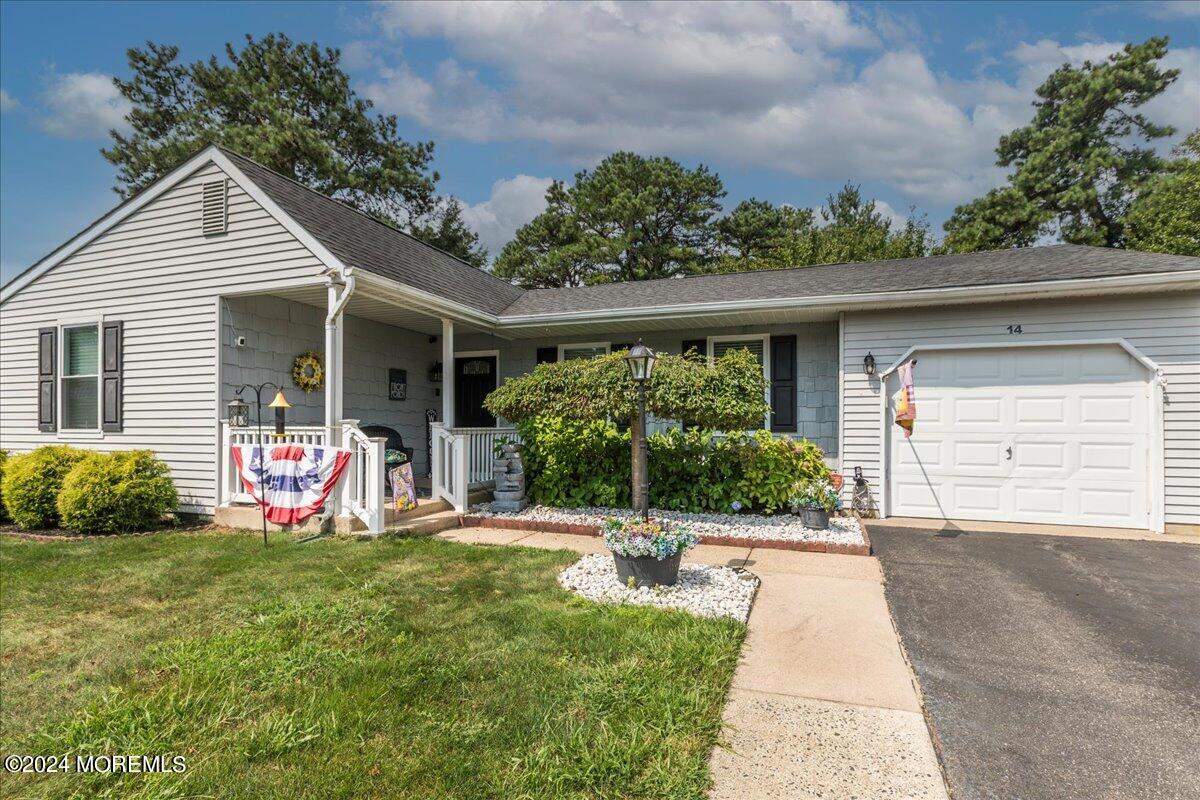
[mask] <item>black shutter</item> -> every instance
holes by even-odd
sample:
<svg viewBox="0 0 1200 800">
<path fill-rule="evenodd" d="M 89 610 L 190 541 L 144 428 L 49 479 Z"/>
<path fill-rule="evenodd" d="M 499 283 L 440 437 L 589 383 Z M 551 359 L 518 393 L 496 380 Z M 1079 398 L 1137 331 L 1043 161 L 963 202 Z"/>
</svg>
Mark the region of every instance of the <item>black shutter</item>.
<svg viewBox="0 0 1200 800">
<path fill-rule="evenodd" d="M 101 344 L 102 418 L 102 430 L 108 432 L 121 432 L 123 424 L 123 322 L 105 320 L 101 327 L 102 333 Z"/>
<path fill-rule="evenodd" d="M 56 349 L 57 329 L 53 327 L 39 328 L 38 337 L 38 430 L 45 432 L 53 432 L 57 430 L 56 402 L 56 380 L 57 358 Z"/>
<path fill-rule="evenodd" d="M 771 352 L 771 384 L 770 388 L 771 408 L 771 430 L 777 432 L 797 432 L 797 336 L 774 336 L 770 338 Z"/>
<path fill-rule="evenodd" d="M 551 363 L 556 363 L 558 359 L 558 348 L 554 346 L 549 347 L 539 347 L 536 351 L 536 364 Z"/>
<path fill-rule="evenodd" d="M 681 353 L 686 356 L 689 351 L 694 349 L 697 357 L 701 359 L 707 359 L 707 339 L 695 339 L 693 340 L 683 340 L 681 348 Z"/>
<path fill-rule="evenodd" d="M 619 343 L 610 345 L 610 352 L 614 353 L 619 352 L 624 350 L 628 350 L 632 348 L 634 343 Z"/>
</svg>

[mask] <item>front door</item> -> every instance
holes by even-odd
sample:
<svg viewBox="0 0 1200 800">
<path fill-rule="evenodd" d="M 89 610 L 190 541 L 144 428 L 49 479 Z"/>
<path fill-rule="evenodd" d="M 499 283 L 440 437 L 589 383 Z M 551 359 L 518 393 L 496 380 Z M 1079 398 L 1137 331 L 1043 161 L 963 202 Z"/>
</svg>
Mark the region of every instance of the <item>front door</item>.
<svg viewBox="0 0 1200 800">
<path fill-rule="evenodd" d="M 497 386 L 497 356 L 472 356 L 455 358 L 455 427 L 495 427 L 496 418 L 483 407 L 483 401 Z"/>
</svg>

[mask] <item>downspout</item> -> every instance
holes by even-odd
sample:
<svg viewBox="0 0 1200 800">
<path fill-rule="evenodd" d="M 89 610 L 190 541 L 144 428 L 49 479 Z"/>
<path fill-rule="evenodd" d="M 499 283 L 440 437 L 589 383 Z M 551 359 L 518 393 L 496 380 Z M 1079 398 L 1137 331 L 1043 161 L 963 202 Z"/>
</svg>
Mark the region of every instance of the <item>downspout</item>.
<svg viewBox="0 0 1200 800">
<path fill-rule="evenodd" d="M 336 324 L 355 289 L 356 280 L 352 268 L 347 268 L 342 274 L 340 284 L 343 288 L 335 306 L 329 310 L 325 321 L 326 331 L 336 328 Z M 339 286 L 339 281 L 330 275 L 329 286 Z"/>
</svg>

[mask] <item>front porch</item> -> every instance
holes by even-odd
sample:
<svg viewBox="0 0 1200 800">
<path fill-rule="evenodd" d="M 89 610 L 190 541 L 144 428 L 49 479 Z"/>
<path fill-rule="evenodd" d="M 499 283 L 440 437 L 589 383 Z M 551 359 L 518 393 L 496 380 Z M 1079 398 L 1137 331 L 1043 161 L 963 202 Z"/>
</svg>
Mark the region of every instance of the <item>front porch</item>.
<svg viewBox="0 0 1200 800">
<path fill-rule="evenodd" d="M 234 397 L 238 386 L 269 381 L 281 385 L 291 404 L 285 442 L 344 447 L 352 452 L 352 464 L 324 517 L 333 517 L 337 529 L 381 532 L 393 523 L 385 470 L 387 441 L 410 452 L 414 478 L 429 498 L 462 513 L 469 507 L 472 492 L 491 487 L 493 453 L 498 442 L 518 435 L 483 409 L 483 398 L 506 378 L 524 374 L 543 361 L 577 358 L 620 349 L 641 337 L 656 350 L 679 353 L 694 348 L 711 357 L 732 346 L 746 346 L 758 353 L 771 387 L 772 416 L 764 422 L 779 436 L 805 437 L 819 444 L 836 467 L 838 447 L 838 320 L 801 311 L 787 319 L 746 316 L 740 326 L 732 319 L 645 319 L 634 322 L 509 329 L 458 307 L 362 276 L 356 281 L 297 287 L 266 293 L 227 295 L 221 299 L 220 410 Z M 256 441 L 253 428 L 231 428 L 222 414 L 218 422 L 218 495 L 220 508 L 257 508 L 238 484 L 229 446 Z M 307 394 L 292 382 L 294 358 L 308 350 L 321 355 L 326 369 L 323 388 Z M 651 431 L 678 424 L 667 420 L 652 422 Z"/>
<path fill-rule="evenodd" d="M 290 403 L 285 437 L 270 442 L 343 447 L 351 451 L 351 464 L 316 527 L 332 516 L 336 530 L 381 532 L 405 515 L 393 513 L 385 465 L 386 449 L 390 446 L 410 454 L 418 495 L 461 512 L 467 509 L 471 492 L 490 487 L 492 454 L 498 440 L 517 436 L 515 430 L 479 418 L 482 399 L 489 390 L 475 381 L 469 397 L 456 397 L 457 383 L 441 365 L 455 363 L 455 330 L 478 331 L 469 322 L 436 316 L 371 288 L 335 284 L 221 298 L 221 362 L 219 407 L 222 413 L 241 385 L 271 382 L 281 386 Z M 256 427 L 233 428 L 223 412 L 218 421 L 217 515 L 226 518 L 240 509 L 258 511 L 255 502 L 240 486 L 230 446 L 256 443 Z M 295 357 L 310 351 L 322 356 L 325 372 L 322 388 L 306 393 L 291 378 Z M 491 424 L 456 426 L 455 418 Z M 272 425 L 264 413 L 264 429 L 269 433 Z"/>
</svg>

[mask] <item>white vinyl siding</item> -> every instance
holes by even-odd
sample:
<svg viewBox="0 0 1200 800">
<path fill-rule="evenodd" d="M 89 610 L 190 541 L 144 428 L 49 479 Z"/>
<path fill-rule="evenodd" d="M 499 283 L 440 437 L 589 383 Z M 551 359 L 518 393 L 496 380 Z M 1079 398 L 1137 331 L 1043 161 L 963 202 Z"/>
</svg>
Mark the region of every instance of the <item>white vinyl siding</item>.
<svg viewBox="0 0 1200 800">
<path fill-rule="evenodd" d="M 881 373 L 913 345 L 992 343 L 999 341 L 1072 341 L 1122 338 L 1160 366 L 1166 383 L 1163 432 L 1165 499 L 1165 521 L 1169 524 L 1200 524 L 1200 294 L 1194 291 L 1169 294 L 1132 294 L 1123 297 L 1035 301 L 884 312 L 846 314 L 843 331 L 842 464 L 848 475 L 859 465 L 878 499 L 880 483 L 880 415 L 879 378 L 863 374 L 863 359 L 869 351 L 876 357 Z M 919 363 L 915 375 L 918 430 L 921 424 L 921 373 Z M 1021 334 L 1009 334 L 1009 326 L 1021 325 Z"/>
<path fill-rule="evenodd" d="M 153 448 L 171 467 L 184 511 L 211 512 L 215 502 L 217 339 L 216 298 L 223 293 L 263 291 L 304 284 L 320 284 L 323 264 L 233 181 L 229 182 L 227 234 L 205 237 L 202 228 L 202 184 L 226 177 L 210 162 L 6 300 L 0 314 L 0 448 L 21 452 L 43 444 L 64 443 L 108 451 L 138 448 Z M 40 433 L 37 424 L 37 333 L 41 326 L 76 323 L 82 314 L 124 321 L 124 431 L 73 436 L 68 432 Z"/>
</svg>

